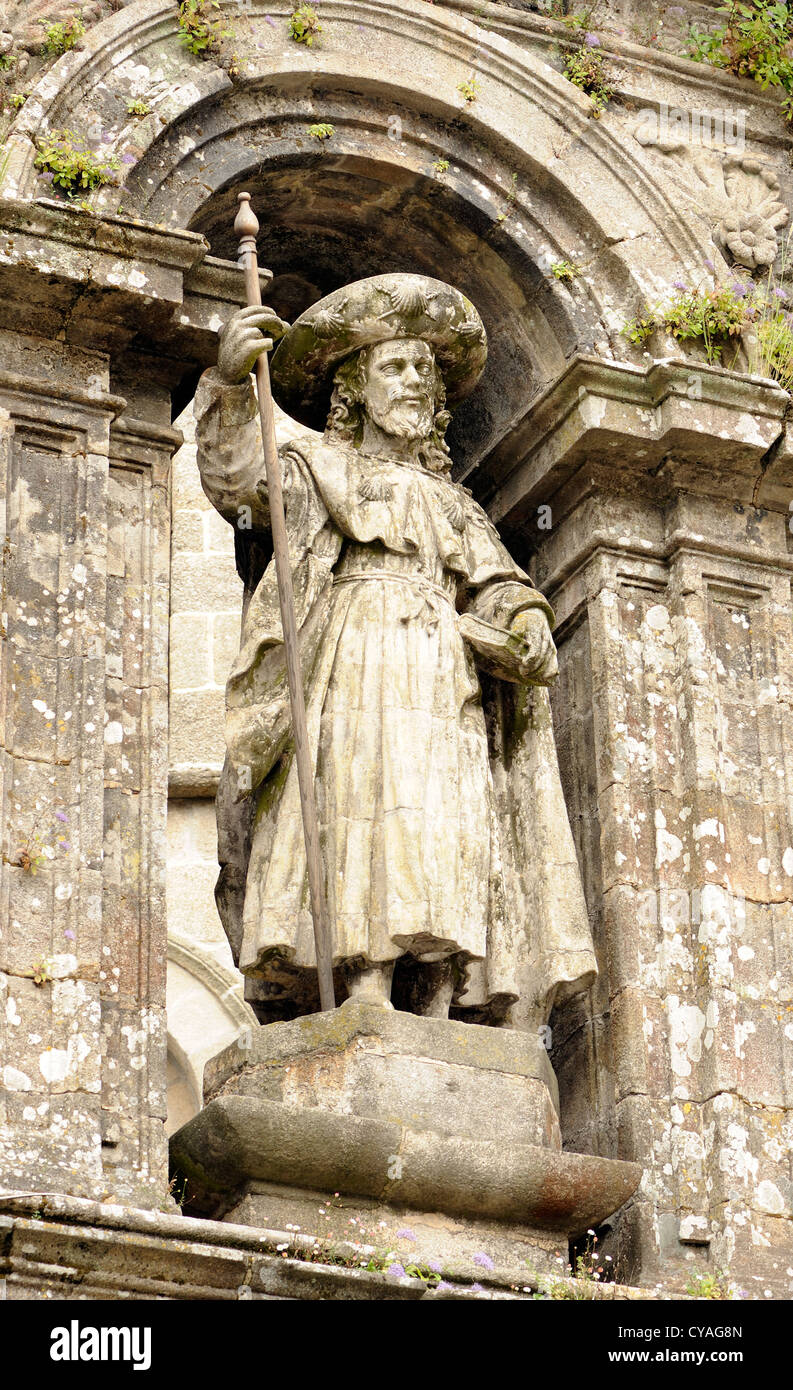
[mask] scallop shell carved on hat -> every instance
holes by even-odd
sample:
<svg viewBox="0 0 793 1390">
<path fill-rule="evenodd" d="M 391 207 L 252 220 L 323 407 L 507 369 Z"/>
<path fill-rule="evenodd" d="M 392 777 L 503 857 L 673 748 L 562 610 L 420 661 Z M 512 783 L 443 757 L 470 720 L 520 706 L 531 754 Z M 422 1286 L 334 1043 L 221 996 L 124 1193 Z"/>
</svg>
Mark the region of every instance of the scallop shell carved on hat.
<svg viewBox="0 0 793 1390">
<path fill-rule="evenodd" d="M 428 298 L 420 286 L 404 281 L 399 281 L 388 290 L 388 296 L 396 312 L 410 318 L 426 313 L 428 309 Z"/>
</svg>

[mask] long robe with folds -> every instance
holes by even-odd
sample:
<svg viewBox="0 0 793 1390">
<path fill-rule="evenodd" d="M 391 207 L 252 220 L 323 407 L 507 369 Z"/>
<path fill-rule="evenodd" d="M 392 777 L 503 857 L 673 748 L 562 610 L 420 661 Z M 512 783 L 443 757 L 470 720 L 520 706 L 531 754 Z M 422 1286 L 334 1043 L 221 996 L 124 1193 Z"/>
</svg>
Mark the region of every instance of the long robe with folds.
<svg viewBox="0 0 793 1390">
<path fill-rule="evenodd" d="M 551 609 L 509 555 L 484 512 L 465 489 L 417 464 L 373 458 L 328 436 L 299 439 L 282 449 L 287 520 L 323 860 L 336 966 L 349 961 L 389 962 L 405 954 L 429 962 L 453 955 L 459 966 L 456 1004 L 486 1017 L 521 999 L 523 1017 L 542 1023 L 557 999 L 587 987 L 596 971 L 588 920 L 559 779 L 547 691 L 524 681 L 525 651 L 508 633 L 516 614 L 527 608 Z M 218 801 L 221 872 L 217 902 L 241 969 L 262 983 L 269 997 L 305 994 L 300 983 L 316 971 L 297 778 L 290 740 L 290 717 L 275 567 L 249 576 L 241 648 L 227 686 L 227 761 Z M 252 386 L 224 387 L 210 371 L 202 378 L 195 404 L 199 465 L 205 490 L 221 514 L 256 533 L 267 527 L 261 443 Z"/>
</svg>

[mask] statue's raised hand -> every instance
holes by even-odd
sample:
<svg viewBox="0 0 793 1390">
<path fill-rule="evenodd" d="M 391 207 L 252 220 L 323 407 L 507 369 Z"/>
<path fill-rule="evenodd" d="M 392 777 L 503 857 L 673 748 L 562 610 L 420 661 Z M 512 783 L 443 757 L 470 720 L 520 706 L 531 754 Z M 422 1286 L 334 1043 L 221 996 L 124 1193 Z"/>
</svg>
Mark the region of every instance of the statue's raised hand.
<svg viewBox="0 0 793 1390">
<path fill-rule="evenodd" d="M 525 673 L 532 680 L 542 684 L 548 684 L 555 679 L 558 673 L 557 655 L 549 624 L 544 612 L 537 608 L 531 608 L 519 612 L 512 621 L 510 631 L 513 636 L 521 639 L 527 650 L 523 659 Z"/>
<path fill-rule="evenodd" d="M 270 307 L 248 306 L 235 312 L 220 331 L 217 370 L 223 380 L 229 384 L 239 384 L 252 371 L 260 354 L 271 349 L 275 340 L 280 338 L 288 331 L 289 325 L 278 317 Z"/>
</svg>

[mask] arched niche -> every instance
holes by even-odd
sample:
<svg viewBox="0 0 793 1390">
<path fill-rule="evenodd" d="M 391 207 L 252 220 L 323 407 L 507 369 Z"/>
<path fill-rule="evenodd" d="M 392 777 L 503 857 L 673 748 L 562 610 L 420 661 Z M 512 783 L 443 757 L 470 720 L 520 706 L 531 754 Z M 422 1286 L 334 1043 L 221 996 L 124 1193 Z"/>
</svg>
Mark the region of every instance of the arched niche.
<svg viewBox="0 0 793 1390">
<path fill-rule="evenodd" d="M 243 1002 L 241 977 L 221 964 L 199 944 L 170 933 L 168 940 L 168 959 L 166 1000 L 168 1048 L 167 1069 L 167 1133 L 172 1133 L 201 1109 L 203 1101 L 203 1071 L 205 1063 L 236 1039 L 247 1029 L 255 1029 L 259 1026 L 252 1010 Z"/>
<path fill-rule="evenodd" d="M 253 193 L 262 225 L 260 257 L 274 272 L 273 299 L 288 317 L 348 279 L 392 269 L 419 270 L 451 281 L 468 292 L 483 314 L 490 338 L 490 362 L 482 387 L 456 418 L 451 438 L 462 475 L 474 471 L 543 387 L 557 377 L 573 352 L 626 357 L 630 350 L 619 330 L 637 306 L 701 260 L 702 228 L 643 161 L 641 149 L 609 114 L 595 121 L 590 101 L 544 62 L 456 14 L 418 0 L 330 0 L 322 6 L 323 37 L 310 50 L 288 38 L 289 3 L 220 6 L 234 31 L 225 62 L 192 57 L 181 42 L 176 4 L 138 0 L 88 33 L 83 52 L 64 55 L 35 88 L 14 124 L 3 190 L 30 198 L 42 190 L 33 164 L 40 131 L 67 126 L 90 134 L 119 161 L 119 184 L 99 191 L 96 206 L 151 222 L 204 232 L 215 255 L 232 256 L 235 195 L 244 185 Z M 565 286 L 549 270 L 566 259 L 582 269 L 573 283 Z M 143 96 L 151 109 L 141 120 L 129 114 L 130 100 Z M 333 127 L 331 139 L 320 142 L 308 132 L 318 121 Z M 477 100 L 467 103 L 458 88 L 473 79 Z"/>
</svg>

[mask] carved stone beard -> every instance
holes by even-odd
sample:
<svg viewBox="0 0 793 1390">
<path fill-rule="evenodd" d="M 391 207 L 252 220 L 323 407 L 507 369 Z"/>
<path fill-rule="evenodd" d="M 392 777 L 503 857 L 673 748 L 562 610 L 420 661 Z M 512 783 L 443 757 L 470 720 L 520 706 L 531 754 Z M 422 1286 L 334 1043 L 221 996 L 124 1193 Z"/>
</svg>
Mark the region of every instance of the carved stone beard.
<svg viewBox="0 0 793 1390">
<path fill-rule="evenodd" d="M 434 424 L 434 402 L 424 397 L 420 399 L 405 399 L 398 396 L 383 407 L 370 400 L 366 402 L 365 409 L 373 424 L 386 434 L 412 442 L 419 442 L 429 437 Z"/>
</svg>

